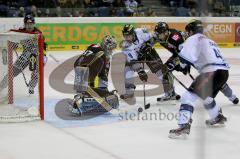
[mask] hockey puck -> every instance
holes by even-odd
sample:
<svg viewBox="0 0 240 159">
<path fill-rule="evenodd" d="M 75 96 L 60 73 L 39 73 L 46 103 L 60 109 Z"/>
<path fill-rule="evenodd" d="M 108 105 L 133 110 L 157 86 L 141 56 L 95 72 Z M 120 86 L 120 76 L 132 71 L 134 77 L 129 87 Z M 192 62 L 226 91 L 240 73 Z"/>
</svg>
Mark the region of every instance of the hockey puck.
<svg viewBox="0 0 240 159">
<path fill-rule="evenodd" d="M 160 102 L 161 100 L 160 96 L 158 99 L 157 97 L 157 102 Z"/>
<path fill-rule="evenodd" d="M 139 107 L 138 110 L 138 112 L 143 112 L 143 108 L 141 107 Z"/>
<path fill-rule="evenodd" d="M 180 100 L 181 96 L 180 95 L 176 95 L 175 99 L 176 97 L 176 100 Z"/>
</svg>

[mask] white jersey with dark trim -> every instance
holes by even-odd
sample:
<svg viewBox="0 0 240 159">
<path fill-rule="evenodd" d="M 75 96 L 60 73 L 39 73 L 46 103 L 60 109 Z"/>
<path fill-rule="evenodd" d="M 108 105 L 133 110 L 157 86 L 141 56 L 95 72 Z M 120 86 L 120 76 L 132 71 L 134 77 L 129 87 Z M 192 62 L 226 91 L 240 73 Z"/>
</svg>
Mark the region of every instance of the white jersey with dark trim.
<svg viewBox="0 0 240 159">
<path fill-rule="evenodd" d="M 152 37 L 152 35 L 147 29 L 143 28 L 137 28 L 133 31 L 135 31 L 136 37 L 137 38 L 133 43 L 126 45 L 128 47 L 124 47 L 123 46 L 122 51 L 127 57 L 127 60 L 130 61 L 139 59 L 138 58 L 138 53 L 143 43 L 150 40 Z"/>
<path fill-rule="evenodd" d="M 191 63 L 200 73 L 212 72 L 217 70 L 220 69 L 226 70 L 230 69 L 228 64 L 222 56 L 219 48 L 216 43 L 205 36 L 205 35 L 199 33 L 194 35 L 193 35 L 188 38 L 183 45 L 183 48 L 179 54 L 179 56 Z"/>
</svg>

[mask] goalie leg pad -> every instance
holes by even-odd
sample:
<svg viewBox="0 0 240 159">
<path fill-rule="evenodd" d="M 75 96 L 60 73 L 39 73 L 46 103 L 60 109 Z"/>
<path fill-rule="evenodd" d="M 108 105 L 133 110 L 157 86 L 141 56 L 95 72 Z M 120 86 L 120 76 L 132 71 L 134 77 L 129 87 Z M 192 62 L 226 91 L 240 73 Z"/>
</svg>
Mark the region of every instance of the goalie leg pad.
<svg viewBox="0 0 240 159">
<path fill-rule="evenodd" d="M 117 95 L 113 94 L 111 95 L 110 95 L 106 97 L 105 98 L 108 104 L 114 109 L 118 109 L 119 107 L 119 101 Z"/>
<path fill-rule="evenodd" d="M 37 70 L 39 69 L 34 70 L 36 71 L 32 71 L 31 76 L 31 80 L 29 82 L 29 90 L 32 90 L 33 91 L 36 86 L 38 82 L 38 71 Z"/>
<path fill-rule="evenodd" d="M 94 98 L 88 97 L 80 97 L 76 95 L 71 103 L 69 103 L 68 108 L 71 113 L 81 115 L 95 115 L 99 113 L 102 113 L 107 112 Z"/>
<path fill-rule="evenodd" d="M 22 55 L 17 59 L 13 65 L 13 76 L 15 77 L 28 66 L 29 62 L 29 60 L 30 52 L 26 51 L 24 51 Z"/>
<path fill-rule="evenodd" d="M 107 110 L 93 98 L 88 95 L 84 95 L 83 97 L 80 97 L 80 95 L 75 95 L 74 99 L 73 99 L 72 103 L 69 103 L 69 108 L 70 112 L 75 113 L 73 114 L 86 115 L 95 115 L 100 113 L 104 113 L 108 111 Z M 119 106 L 119 102 L 118 97 L 114 94 L 112 94 L 105 97 L 106 102 L 114 109 L 117 109 Z"/>
</svg>

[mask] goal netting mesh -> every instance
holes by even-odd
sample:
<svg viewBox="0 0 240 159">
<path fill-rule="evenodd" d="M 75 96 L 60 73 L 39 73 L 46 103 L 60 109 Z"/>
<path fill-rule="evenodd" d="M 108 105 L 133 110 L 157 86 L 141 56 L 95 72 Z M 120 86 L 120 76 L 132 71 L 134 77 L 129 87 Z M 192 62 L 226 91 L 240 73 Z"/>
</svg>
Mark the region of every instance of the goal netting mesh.
<svg viewBox="0 0 240 159">
<path fill-rule="evenodd" d="M 23 122 L 27 121 L 38 120 L 43 117 L 43 42 L 42 35 L 38 34 L 21 33 L 12 31 L 5 33 L 0 33 L 0 99 L 0 122 Z"/>
</svg>

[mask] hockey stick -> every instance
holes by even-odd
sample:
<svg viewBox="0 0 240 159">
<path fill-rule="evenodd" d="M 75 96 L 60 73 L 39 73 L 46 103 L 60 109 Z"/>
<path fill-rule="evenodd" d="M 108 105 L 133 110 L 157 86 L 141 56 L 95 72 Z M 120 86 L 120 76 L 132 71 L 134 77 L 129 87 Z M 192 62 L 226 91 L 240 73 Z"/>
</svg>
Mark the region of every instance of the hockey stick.
<svg viewBox="0 0 240 159">
<path fill-rule="evenodd" d="M 150 108 L 150 103 L 146 104 L 146 91 L 145 91 L 145 81 L 143 81 L 143 98 L 144 98 L 144 108 L 145 110 Z M 143 111 L 143 108 L 141 107 L 138 108 L 138 112 L 142 112 Z M 145 63 L 146 63 L 146 60 L 143 62 L 143 70 L 145 70 Z M 146 59 L 146 58 L 145 58 Z"/>
<path fill-rule="evenodd" d="M 176 77 L 176 76 L 172 74 L 168 74 L 171 76 L 183 87 L 187 90 L 189 89 Z"/>
<path fill-rule="evenodd" d="M 50 57 L 57 63 L 61 62 L 55 57 L 51 54 L 49 54 L 49 58 Z"/>
<path fill-rule="evenodd" d="M 21 72 L 24 79 L 24 81 L 27 87 L 29 87 L 29 81 L 28 83 L 25 75 L 22 69 L 21 68 Z M 16 55 L 18 59 L 19 57 L 19 56 L 17 52 L 16 51 L 15 49 L 14 51 Z"/>
<path fill-rule="evenodd" d="M 188 74 L 192 80 L 194 80 L 196 79 L 192 76 L 190 72 Z"/>
<path fill-rule="evenodd" d="M 104 109 L 108 111 L 109 113 L 112 109 L 112 108 L 105 100 L 105 99 L 99 96 L 98 93 L 95 92 L 92 88 L 88 86 L 87 89 L 87 93 L 89 93 L 100 105 L 104 107 Z"/>
</svg>

